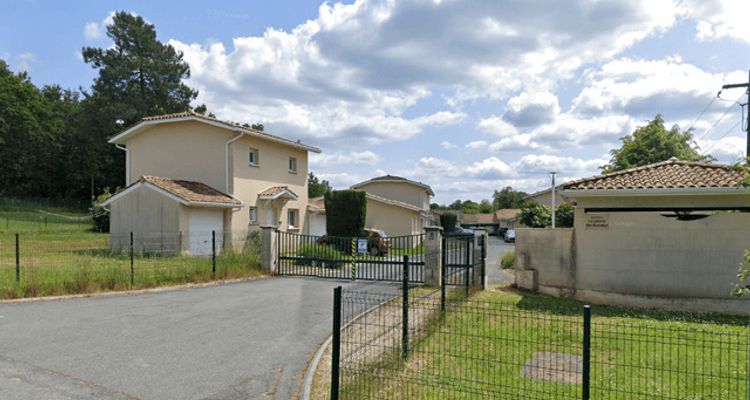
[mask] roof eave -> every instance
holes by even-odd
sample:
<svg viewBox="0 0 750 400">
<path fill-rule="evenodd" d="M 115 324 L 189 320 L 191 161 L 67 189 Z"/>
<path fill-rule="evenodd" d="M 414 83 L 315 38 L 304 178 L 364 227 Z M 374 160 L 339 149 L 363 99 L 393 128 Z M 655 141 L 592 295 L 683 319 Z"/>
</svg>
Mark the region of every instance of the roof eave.
<svg viewBox="0 0 750 400">
<path fill-rule="evenodd" d="M 630 189 L 565 189 L 560 193 L 567 197 L 577 198 L 582 197 L 619 197 L 642 196 L 654 196 L 675 195 L 679 196 L 696 195 L 719 195 L 746 194 L 750 195 L 748 188 L 742 187 L 707 187 L 703 188 L 652 188 Z"/>
</svg>

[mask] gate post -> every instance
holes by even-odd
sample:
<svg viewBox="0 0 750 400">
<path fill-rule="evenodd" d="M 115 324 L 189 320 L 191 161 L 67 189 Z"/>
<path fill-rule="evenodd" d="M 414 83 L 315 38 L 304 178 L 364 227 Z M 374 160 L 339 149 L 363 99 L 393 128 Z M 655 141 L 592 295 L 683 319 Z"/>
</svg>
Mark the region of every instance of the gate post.
<svg viewBox="0 0 750 400">
<path fill-rule="evenodd" d="M 479 287 L 483 290 L 486 290 L 486 259 L 488 239 L 488 234 L 486 229 L 479 228 L 475 232 L 475 244 L 482 246 L 480 247 L 474 247 L 473 262 L 473 279 L 472 286 Z"/>
<path fill-rule="evenodd" d="M 278 263 L 277 245 L 276 247 L 277 237 L 277 230 L 275 226 L 269 225 L 265 225 L 261 227 L 262 253 L 262 270 L 275 274 Z"/>
<path fill-rule="evenodd" d="M 424 228 L 424 283 L 429 286 L 441 287 L 442 283 L 442 265 L 443 259 L 442 255 L 443 233 L 443 228 L 436 226 L 429 226 Z"/>
</svg>

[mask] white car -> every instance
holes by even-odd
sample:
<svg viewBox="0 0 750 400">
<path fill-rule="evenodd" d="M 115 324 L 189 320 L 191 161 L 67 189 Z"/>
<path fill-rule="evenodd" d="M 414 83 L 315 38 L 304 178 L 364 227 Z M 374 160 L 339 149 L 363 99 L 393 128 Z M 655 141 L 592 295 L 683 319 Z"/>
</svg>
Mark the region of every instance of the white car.
<svg viewBox="0 0 750 400">
<path fill-rule="evenodd" d="M 506 231 L 504 240 L 506 243 L 511 242 L 515 242 L 516 234 L 515 230 L 514 229 L 510 229 Z"/>
</svg>

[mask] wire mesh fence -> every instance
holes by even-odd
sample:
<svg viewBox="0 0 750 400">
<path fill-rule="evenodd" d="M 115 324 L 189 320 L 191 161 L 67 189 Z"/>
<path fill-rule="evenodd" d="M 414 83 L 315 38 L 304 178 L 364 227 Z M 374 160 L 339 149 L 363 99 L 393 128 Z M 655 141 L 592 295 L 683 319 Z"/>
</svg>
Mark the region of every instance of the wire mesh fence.
<svg viewBox="0 0 750 400">
<path fill-rule="evenodd" d="M 72 235 L 59 232 L 46 234 L 0 234 L 0 298 L 8 298 L 42 296 L 140 288 L 252 276 L 260 274 L 260 236 L 254 232 L 239 232 L 216 235 L 212 232 L 191 233 L 99 234 Z"/>
<path fill-rule="evenodd" d="M 750 345 L 748 319 L 740 317 L 719 321 L 694 321 L 679 317 L 636 318 L 586 311 L 582 308 L 541 307 L 537 304 L 509 304 L 481 294 L 467 297 L 461 289 L 451 290 L 443 301 L 437 291 L 412 288 L 405 293 L 375 293 L 358 290 L 342 290 L 340 296 L 340 326 L 338 340 L 338 367 L 333 369 L 332 398 L 353 399 L 546 399 L 748 399 L 748 350 Z"/>
</svg>

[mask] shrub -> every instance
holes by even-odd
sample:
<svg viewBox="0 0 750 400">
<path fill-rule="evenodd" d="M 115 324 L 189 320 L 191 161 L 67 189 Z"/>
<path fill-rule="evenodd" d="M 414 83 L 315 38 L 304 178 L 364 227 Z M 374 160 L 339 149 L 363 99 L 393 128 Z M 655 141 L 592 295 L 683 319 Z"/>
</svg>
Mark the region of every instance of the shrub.
<svg viewBox="0 0 750 400">
<path fill-rule="evenodd" d="M 440 223 L 445 233 L 450 233 L 455 231 L 456 227 L 457 219 L 457 215 L 452 213 L 446 213 L 440 215 Z"/>
<path fill-rule="evenodd" d="M 555 217 L 556 227 L 565 227 L 572 228 L 574 224 L 574 207 L 568 203 L 564 203 L 559 205 L 556 209 Z"/>
<path fill-rule="evenodd" d="M 502 269 L 510 269 L 514 268 L 515 260 L 515 253 L 513 250 L 506 252 L 502 257 L 500 261 L 500 265 Z"/>
<path fill-rule="evenodd" d="M 739 268 L 738 279 L 738 283 L 735 284 L 732 294 L 738 297 L 746 297 L 750 296 L 750 251 L 745 250 L 743 258 L 743 262 L 741 263 Z"/>
<path fill-rule="evenodd" d="M 336 249 L 335 247 L 322 244 L 312 243 L 314 244 L 305 244 L 299 247 L 295 254 L 298 257 L 308 258 L 307 259 L 298 261 L 298 265 L 310 265 L 313 263 L 313 259 L 347 260 L 347 255 Z"/>
<path fill-rule="evenodd" d="M 534 202 L 523 205 L 519 217 L 519 221 L 524 225 L 533 228 L 543 228 L 551 225 L 551 214 L 549 208 L 541 204 Z"/>
<path fill-rule="evenodd" d="M 95 199 L 95 200 L 89 210 L 92 220 L 93 230 L 97 232 L 109 232 L 110 226 L 110 212 L 100 204 L 102 203 L 112 196 L 108 187 Z"/>
<path fill-rule="evenodd" d="M 365 192 L 350 190 L 345 190 L 341 191 L 330 191 L 325 194 L 324 199 L 326 214 L 327 231 L 330 236 L 349 237 L 365 236 L 364 231 L 366 216 L 366 209 L 367 201 Z"/>
</svg>

